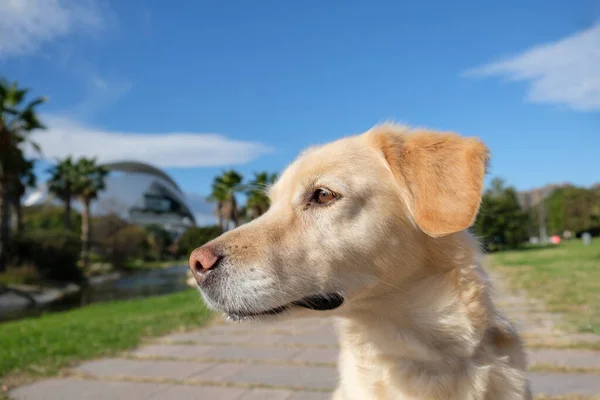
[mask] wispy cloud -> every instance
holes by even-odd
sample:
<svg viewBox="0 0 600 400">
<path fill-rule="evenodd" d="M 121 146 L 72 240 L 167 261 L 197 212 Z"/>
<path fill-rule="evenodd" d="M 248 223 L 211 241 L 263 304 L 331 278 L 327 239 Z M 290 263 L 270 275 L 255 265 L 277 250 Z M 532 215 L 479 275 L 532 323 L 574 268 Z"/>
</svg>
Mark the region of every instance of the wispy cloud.
<svg viewBox="0 0 600 400">
<path fill-rule="evenodd" d="M 93 71 L 93 67 L 89 67 L 87 70 L 83 70 L 80 74 L 84 83 L 84 95 L 82 99 L 63 113 L 80 120 L 85 120 L 91 117 L 99 111 L 117 102 L 124 96 L 129 93 L 133 86 L 130 80 L 118 76 L 110 75 L 103 75 L 101 76 Z"/>
<path fill-rule="evenodd" d="M 104 22 L 103 9 L 97 1 L 91 0 L 1 0 L 0 7 L 0 58 L 25 55 L 33 53 L 43 45 L 65 37 L 76 32 L 92 32 L 103 28 Z"/>
<path fill-rule="evenodd" d="M 232 139 L 220 134 L 193 132 L 177 132 L 145 133 L 112 131 L 91 127 L 65 117 L 54 115 L 47 115 L 42 118 L 48 129 L 35 134 L 34 140 L 42 147 L 45 159 L 63 158 L 71 154 L 75 156 L 97 157 L 100 162 L 106 162 L 124 160 L 133 160 L 149 163 L 158 167 L 179 167 L 183 168 L 196 167 L 213 167 L 245 164 L 273 150 L 269 147 L 260 143 Z"/>
<path fill-rule="evenodd" d="M 600 24 L 557 41 L 534 47 L 511 57 L 465 71 L 464 75 L 471 77 L 482 77 L 503 76 L 512 81 L 528 81 L 530 85 L 527 92 L 527 99 L 532 102 L 537 103 L 557 104 L 566 105 L 577 111 L 600 111 Z"/>
<path fill-rule="evenodd" d="M 68 72 L 69 77 L 65 82 L 66 88 L 72 82 L 82 86 L 84 95 L 65 111 L 81 120 L 91 116 L 117 101 L 131 90 L 132 83 L 110 67 L 100 69 L 85 56 L 89 40 L 96 38 L 96 34 L 118 33 L 116 16 L 109 6 L 106 0 L 0 0 L 0 60 L 21 59 L 37 63 L 41 61 Z M 70 40 L 69 39 L 85 36 L 86 41 Z"/>
</svg>

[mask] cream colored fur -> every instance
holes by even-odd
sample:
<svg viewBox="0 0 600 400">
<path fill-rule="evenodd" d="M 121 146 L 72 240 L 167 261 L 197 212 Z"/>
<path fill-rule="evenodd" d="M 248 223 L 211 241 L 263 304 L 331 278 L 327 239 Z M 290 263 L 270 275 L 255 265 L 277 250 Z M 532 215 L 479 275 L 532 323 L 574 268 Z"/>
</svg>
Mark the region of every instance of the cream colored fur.
<svg viewBox="0 0 600 400">
<path fill-rule="evenodd" d="M 288 167 L 270 191 L 271 207 L 265 215 L 223 235 L 209 244 L 223 255 L 223 260 L 214 272 L 212 284 L 201 289 L 208 306 L 229 313 L 256 313 L 284 305 L 314 294 L 339 293 L 346 299 L 342 306 L 332 311 L 315 311 L 293 306 L 281 316 L 253 318 L 259 320 L 322 315 L 336 317 L 339 326 L 341 350 L 339 362 L 340 383 L 332 398 L 338 400 L 410 399 L 415 400 L 510 400 L 532 399 L 525 376 L 526 362 L 520 338 L 513 326 L 495 307 L 490 296 L 490 284 L 483 269 L 478 243 L 466 230 L 473 222 L 478 212 L 488 155 L 485 146 L 477 140 L 452 134 L 382 125 L 360 135 L 350 137 L 307 151 Z M 309 199 L 320 187 L 335 192 L 336 199 L 324 205 L 317 205 Z"/>
</svg>

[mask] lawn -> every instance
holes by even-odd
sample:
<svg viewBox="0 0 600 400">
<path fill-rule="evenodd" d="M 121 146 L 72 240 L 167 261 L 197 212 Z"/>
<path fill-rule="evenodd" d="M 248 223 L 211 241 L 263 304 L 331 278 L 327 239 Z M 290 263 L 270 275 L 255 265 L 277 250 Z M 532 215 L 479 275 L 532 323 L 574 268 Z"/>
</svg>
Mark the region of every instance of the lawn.
<svg viewBox="0 0 600 400">
<path fill-rule="evenodd" d="M 531 296 L 543 300 L 550 311 L 564 313 L 573 331 L 600 333 L 600 239 L 595 238 L 591 246 L 584 246 L 580 240 L 574 240 L 563 243 L 557 246 L 542 248 L 526 248 L 519 250 L 494 253 L 490 256 L 493 268 L 500 271 L 507 278 L 509 285 L 515 288 L 526 290 Z"/>
<path fill-rule="evenodd" d="M 209 320 L 211 314 L 204 306 L 197 291 L 191 289 L 180 293 L 156 297 L 91 305 L 80 309 L 0 324 L 0 381 L 10 381 L 21 376 L 53 375 L 62 368 L 76 361 L 114 354 L 127 349 L 136 347 L 143 338 L 161 335 L 173 331 L 198 327 Z"/>
</svg>

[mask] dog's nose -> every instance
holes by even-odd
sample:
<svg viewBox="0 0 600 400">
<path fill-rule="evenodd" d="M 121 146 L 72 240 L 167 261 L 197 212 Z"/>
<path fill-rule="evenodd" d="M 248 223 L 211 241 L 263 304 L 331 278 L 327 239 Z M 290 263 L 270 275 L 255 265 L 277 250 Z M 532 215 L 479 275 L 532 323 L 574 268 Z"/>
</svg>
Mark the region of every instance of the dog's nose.
<svg viewBox="0 0 600 400">
<path fill-rule="evenodd" d="M 200 283 L 204 274 L 212 268 L 213 268 L 217 265 L 219 260 L 222 258 L 216 250 L 215 248 L 209 245 L 205 245 L 195 249 L 190 255 L 189 264 L 191 270 L 198 283 Z"/>
</svg>

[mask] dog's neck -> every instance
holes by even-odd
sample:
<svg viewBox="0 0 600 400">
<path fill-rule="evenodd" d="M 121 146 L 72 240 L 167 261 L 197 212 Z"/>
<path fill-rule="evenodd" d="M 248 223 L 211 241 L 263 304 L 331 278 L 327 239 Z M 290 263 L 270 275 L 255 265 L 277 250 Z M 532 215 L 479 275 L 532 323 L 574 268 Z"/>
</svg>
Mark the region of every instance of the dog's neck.
<svg viewBox="0 0 600 400">
<path fill-rule="evenodd" d="M 441 360 L 446 362 L 471 356 L 481 341 L 492 306 L 489 296 L 487 280 L 480 266 L 479 254 L 473 250 L 472 239 L 466 232 L 448 238 L 431 240 L 429 246 L 443 247 L 446 251 L 428 251 L 432 256 L 423 257 L 423 264 L 418 271 L 428 271 L 422 276 L 410 280 L 410 284 L 393 284 L 385 294 L 366 299 L 361 304 L 361 309 L 353 310 L 341 319 L 341 333 L 344 337 L 343 343 L 353 343 L 350 347 L 363 350 L 362 355 L 381 356 L 415 362 L 425 366 L 429 364 L 438 365 Z"/>
</svg>

